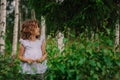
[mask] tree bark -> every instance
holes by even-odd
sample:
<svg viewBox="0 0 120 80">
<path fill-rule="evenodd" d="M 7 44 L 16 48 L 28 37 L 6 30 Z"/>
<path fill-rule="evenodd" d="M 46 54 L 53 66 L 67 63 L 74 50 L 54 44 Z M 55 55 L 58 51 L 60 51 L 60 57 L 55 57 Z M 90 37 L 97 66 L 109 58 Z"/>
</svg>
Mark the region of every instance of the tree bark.
<svg viewBox="0 0 120 80">
<path fill-rule="evenodd" d="M 12 51 L 12 55 L 15 55 L 17 50 L 17 46 L 18 34 L 18 24 L 19 18 L 18 20 L 19 16 L 19 9 L 18 11 L 19 7 L 18 9 L 19 1 L 20 0 L 15 0 L 15 18 L 14 25 L 13 38 L 13 42 L 12 46 L 13 44 Z"/>
<path fill-rule="evenodd" d="M 26 5 L 25 10 L 25 19 L 28 19 L 28 9 Z"/>
<path fill-rule="evenodd" d="M 43 38 L 46 39 L 46 28 L 45 19 L 42 15 L 41 18 L 41 36 L 45 37 Z"/>
<path fill-rule="evenodd" d="M 36 19 L 35 10 L 33 8 L 31 11 L 31 19 L 37 20 Z"/>
<path fill-rule="evenodd" d="M 59 31 L 58 32 L 56 36 L 57 40 L 57 44 L 58 48 L 60 50 L 60 54 L 64 49 L 64 45 L 63 41 L 64 37 L 64 34 Z M 65 0 L 56 0 L 56 3 L 60 2 L 61 3 Z M 68 35 L 69 35 L 69 34 L 68 33 Z"/>
<path fill-rule="evenodd" d="M 114 30 L 116 30 L 115 37 L 116 35 L 115 40 L 115 50 L 119 45 L 119 39 L 120 35 L 119 37 L 120 26 L 119 21 L 119 16 L 116 22 L 116 26 L 115 24 L 116 29 Z M 120 13 L 118 12 L 117 12 L 118 14 Z"/>
<path fill-rule="evenodd" d="M 6 0 L 1 0 L 1 11 L 0 9 L 1 13 L 0 20 L 1 18 L 0 23 L 0 53 L 3 54 L 4 54 L 5 50 L 5 36 L 6 30 L 5 32 L 6 28 Z"/>
<path fill-rule="evenodd" d="M 64 37 L 64 34 L 63 34 L 59 31 L 56 37 L 57 39 L 57 44 L 58 48 L 60 51 L 61 53 L 64 49 L 64 45 L 63 41 Z"/>
<path fill-rule="evenodd" d="M 61 2 L 61 3 L 65 0 L 56 0 L 56 2 Z"/>
</svg>

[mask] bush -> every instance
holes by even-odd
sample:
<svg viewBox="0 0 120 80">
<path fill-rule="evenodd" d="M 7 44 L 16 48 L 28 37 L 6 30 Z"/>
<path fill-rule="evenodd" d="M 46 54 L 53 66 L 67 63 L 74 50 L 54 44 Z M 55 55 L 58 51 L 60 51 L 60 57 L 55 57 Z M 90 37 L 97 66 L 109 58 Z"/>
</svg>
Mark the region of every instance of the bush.
<svg viewBox="0 0 120 80">
<path fill-rule="evenodd" d="M 102 35 L 98 41 L 98 39 L 94 39 L 94 41 L 90 40 L 86 40 L 86 39 L 82 37 L 82 39 L 77 39 L 73 41 L 67 41 L 64 52 L 63 53 L 59 53 L 58 48 L 54 46 L 53 48 L 53 43 L 48 45 L 47 50 L 49 56 L 48 63 L 49 68 L 47 73 L 49 74 L 46 76 L 47 80 L 119 80 L 120 78 L 120 52 L 116 53 L 113 46 L 112 40 L 109 39 L 109 37 L 103 36 Z M 54 40 L 53 38 L 53 42 L 55 42 Z"/>
<path fill-rule="evenodd" d="M 56 40 L 55 38 L 49 38 L 47 41 L 47 50 L 46 48 L 48 55 L 48 71 L 45 73 L 47 74 L 45 78 L 47 80 L 119 80 L 120 78 L 120 51 L 116 52 L 115 51 L 113 46 L 113 42 L 109 37 L 105 36 L 99 36 L 99 40 L 98 38 L 93 39 L 95 40 L 90 40 L 86 39 L 82 36 L 79 37 L 79 38 L 71 40 L 65 38 L 64 40 L 65 44 L 65 49 L 61 54 L 57 46 L 55 39 Z M 26 76 L 19 74 L 19 70 L 22 68 L 19 65 L 20 63 L 18 59 L 14 59 L 8 54 L 6 55 L 0 55 L 0 64 L 1 62 L 0 71 L 0 80 L 24 80 Z M 32 77 L 31 75 L 30 77 Z"/>
<path fill-rule="evenodd" d="M 22 77 L 19 73 L 20 68 L 19 64 L 19 60 L 15 59 L 14 59 L 9 55 L 0 55 L 0 64 L 1 62 L 0 71 L 0 80 L 17 80 L 15 79 L 20 80 L 22 79 Z"/>
</svg>

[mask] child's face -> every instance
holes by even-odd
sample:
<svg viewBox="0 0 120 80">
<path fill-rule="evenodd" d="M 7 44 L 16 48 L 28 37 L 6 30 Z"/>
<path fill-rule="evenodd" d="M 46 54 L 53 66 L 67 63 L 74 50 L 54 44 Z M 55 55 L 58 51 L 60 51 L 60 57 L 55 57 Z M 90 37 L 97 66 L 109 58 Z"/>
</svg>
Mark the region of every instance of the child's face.
<svg viewBox="0 0 120 80">
<path fill-rule="evenodd" d="M 40 34 L 40 28 L 38 26 L 35 30 L 35 34 L 36 36 Z"/>
</svg>

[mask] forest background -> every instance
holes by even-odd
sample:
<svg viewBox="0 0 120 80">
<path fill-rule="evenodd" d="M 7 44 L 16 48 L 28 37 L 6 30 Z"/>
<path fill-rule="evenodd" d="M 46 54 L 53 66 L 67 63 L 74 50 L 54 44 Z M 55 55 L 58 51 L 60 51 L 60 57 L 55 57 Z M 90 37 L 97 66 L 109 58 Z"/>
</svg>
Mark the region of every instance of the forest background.
<svg viewBox="0 0 120 80">
<path fill-rule="evenodd" d="M 118 0 L 0 0 L 0 55 L 0 64 L 1 62 L 0 71 L 1 75 L 0 76 L 0 80 L 4 80 L 8 79 L 10 80 L 14 79 L 21 80 L 25 78 L 19 74 L 19 70 L 21 69 L 19 65 L 20 62 L 17 58 L 18 49 L 19 45 L 19 38 L 21 26 L 22 22 L 27 19 L 37 19 L 41 25 L 42 30 L 42 34 L 46 39 L 46 48 L 48 55 L 48 70 L 46 73 L 46 80 L 120 80 L 120 24 L 120 1 Z M 60 42 L 59 44 L 59 40 L 60 38 Z"/>
</svg>

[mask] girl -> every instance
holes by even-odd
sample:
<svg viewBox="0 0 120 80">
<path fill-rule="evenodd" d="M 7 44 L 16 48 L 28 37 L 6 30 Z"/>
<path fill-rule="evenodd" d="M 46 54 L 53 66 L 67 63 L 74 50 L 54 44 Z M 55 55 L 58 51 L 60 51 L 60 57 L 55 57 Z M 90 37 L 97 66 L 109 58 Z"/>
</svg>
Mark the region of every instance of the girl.
<svg viewBox="0 0 120 80">
<path fill-rule="evenodd" d="M 21 36 L 20 43 L 19 51 L 18 56 L 18 57 L 21 61 L 21 66 L 22 68 L 21 73 L 30 74 L 41 74 L 43 76 L 43 75 L 47 69 L 46 60 L 47 54 L 45 48 L 45 42 L 43 37 L 42 35 L 39 39 L 40 34 L 40 30 L 38 22 L 35 20 L 28 20 L 26 21 L 22 24 Z M 41 79 L 43 80 L 43 77 Z"/>
</svg>

